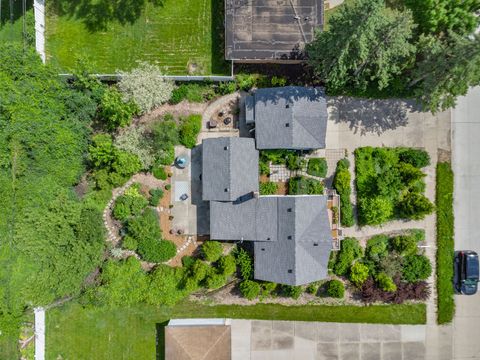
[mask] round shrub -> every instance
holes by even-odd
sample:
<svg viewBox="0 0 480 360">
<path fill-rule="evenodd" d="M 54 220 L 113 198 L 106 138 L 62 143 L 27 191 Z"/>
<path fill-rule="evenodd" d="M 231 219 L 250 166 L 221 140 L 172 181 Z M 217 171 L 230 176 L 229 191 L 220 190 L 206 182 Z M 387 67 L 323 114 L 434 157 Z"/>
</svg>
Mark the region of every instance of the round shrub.
<svg viewBox="0 0 480 360">
<path fill-rule="evenodd" d="M 164 167 L 162 166 L 156 166 L 152 169 L 152 173 L 156 179 L 165 180 L 167 179 L 167 174 Z"/>
<path fill-rule="evenodd" d="M 286 297 L 290 297 L 296 300 L 297 299 L 300 297 L 303 292 L 303 288 L 300 286 L 294 286 L 286 285 L 282 285 L 282 292 Z"/>
<path fill-rule="evenodd" d="M 122 241 L 122 247 L 125 249 L 129 250 L 136 251 L 138 246 L 138 243 L 136 239 L 128 235 L 124 237 Z"/>
<path fill-rule="evenodd" d="M 183 256 L 181 260 L 182 262 L 182 266 L 187 269 L 191 268 L 194 264 L 196 260 L 194 257 L 185 255 L 187 256 Z"/>
<path fill-rule="evenodd" d="M 156 189 L 150 189 L 149 193 L 150 193 L 151 197 L 150 195 L 149 205 L 157 207 L 158 206 L 160 201 L 163 197 L 164 193 L 162 189 L 158 188 Z"/>
<path fill-rule="evenodd" d="M 192 266 L 190 270 L 191 277 L 197 281 L 197 283 L 205 279 L 206 278 L 208 273 L 211 268 L 209 265 L 202 261 L 198 259 L 197 259 Z"/>
<path fill-rule="evenodd" d="M 389 240 L 388 236 L 384 235 L 376 235 L 371 238 L 367 241 L 367 245 L 366 247 L 365 254 L 368 259 L 376 262 L 380 259 L 388 255 L 388 246 Z"/>
<path fill-rule="evenodd" d="M 141 241 L 146 238 L 157 239 L 159 240 L 161 237 L 161 231 L 159 226 L 158 217 L 156 211 L 148 207 L 140 216 L 134 217 L 129 219 L 127 223 L 127 233 L 139 241 Z"/>
<path fill-rule="evenodd" d="M 379 273 L 376 278 L 378 285 L 383 291 L 390 292 L 394 292 L 398 289 L 392 278 L 385 273 Z"/>
<path fill-rule="evenodd" d="M 171 189 L 171 185 L 170 184 L 166 184 L 165 186 L 165 190 L 167 190 L 167 191 Z"/>
<path fill-rule="evenodd" d="M 216 241 L 215 241 L 210 240 L 203 243 L 201 248 L 204 259 L 210 262 L 214 262 L 218 260 L 222 254 L 223 250 L 223 247 L 221 243 Z"/>
<path fill-rule="evenodd" d="M 242 295 L 244 297 L 249 300 L 253 300 L 253 299 L 257 298 L 260 292 L 261 288 L 259 283 L 255 281 L 249 280 L 245 280 L 240 283 L 240 284 L 239 288 Z"/>
<path fill-rule="evenodd" d="M 312 158 L 308 160 L 307 173 L 311 175 L 323 178 L 326 176 L 328 168 L 327 163 L 325 158 Z"/>
<path fill-rule="evenodd" d="M 337 275 L 341 276 L 346 275 L 353 261 L 362 256 L 362 249 L 357 239 L 353 238 L 346 238 L 341 241 L 341 248 L 336 257 L 335 262 L 333 266 L 333 272 Z"/>
<path fill-rule="evenodd" d="M 345 288 L 343 283 L 339 280 L 330 280 L 327 285 L 327 293 L 330 297 L 339 298 L 343 298 L 344 296 Z"/>
<path fill-rule="evenodd" d="M 352 283 L 358 287 L 362 285 L 368 277 L 369 273 L 369 269 L 365 264 L 358 262 L 356 262 L 350 269 L 349 279 L 353 282 Z"/>
<path fill-rule="evenodd" d="M 275 195 L 278 189 L 278 184 L 274 182 L 267 182 L 265 183 L 261 182 L 259 188 L 260 191 L 259 191 L 261 195 Z"/>
<path fill-rule="evenodd" d="M 427 151 L 409 148 L 399 150 L 399 160 L 406 163 L 410 164 L 418 168 L 422 168 L 430 164 L 430 157 Z"/>
<path fill-rule="evenodd" d="M 115 219 L 122 221 L 126 220 L 129 216 L 136 216 L 140 214 L 143 209 L 147 206 L 148 202 L 142 195 L 138 193 L 138 190 L 134 188 L 131 188 L 126 191 L 124 195 L 120 196 L 116 199 L 112 214 Z"/>
<path fill-rule="evenodd" d="M 222 274 L 227 277 L 230 276 L 235 273 L 236 269 L 236 263 L 235 258 L 231 255 L 227 255 L 221 257 L 218 262 L 218 268 L 221 273 Z"/>
<path fill-rule="evenodd" d="M 217 289 L 221 287 L 225 284 L 226 280 L 225 276 L 221 274 L 216 273 L 212 273 L 207 276 L 207 277 L 205 281 L 205 285 L 206 285 L 208 289 Z"/>
<path fill-rule="evenodd" d="M 167 261 L 176 255 L 176 247 L 174 243 L 170 241 L 166 240 L 160 240 L 153 238 L 149 238 L 147 237 L 138 242 L 138 252 L 145 261 L 158 263 Z"/>
<path fill-rule="evenodd" d="M 313 295 L 317 294 L 319 286 L 318 284 L 314 282 L 309 284 L 306 289 L 306 292 Z"/>
<path fill-rule="evenodd" d="M 417 240 L 415 236 L 407 235 L 402 235 L 394 237 L 390 240 L 392 247 L 392 248 L 400 254 L 405 256 L 406 255 L 414 255 L 417 251 Z"/>
<path fill-rule="evenodd" d="M 431 275 L 432 271 L 432 267 L 430 261 L 426 256 L 422 255 L 413 255 L 405 257 L 403 267 L 403 279 L 409 282 L 415 282 L 421 280 L 425 280 Z"/>
</svg>

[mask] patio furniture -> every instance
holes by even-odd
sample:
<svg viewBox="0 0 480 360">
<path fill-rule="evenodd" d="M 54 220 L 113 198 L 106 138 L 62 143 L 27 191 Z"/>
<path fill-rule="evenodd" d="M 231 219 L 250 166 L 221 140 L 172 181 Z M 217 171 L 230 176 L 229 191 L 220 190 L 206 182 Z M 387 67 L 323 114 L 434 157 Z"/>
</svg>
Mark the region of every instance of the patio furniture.
<svg viewBox="0 0 480 360">
<path fill-rule="evenodd" d="M 215 120 L 209 120 L 208 125 L 209 128 L 216 128 L 217 126 L 217 121 Z"/>
<path fill-rule="evenodd" d="M 231 123 L 232 119 L 229 117 L 228 117 L 224 119 L 224 123 L 225 125 L 229 125 Z"/>
<path fill-rule="evenodd" d="M 183 156 L 178 156 L 175 160 L 175 165 L 180 168 L 183 169 L 187 166 L 188 162 L 187 158 Z"/>
</svg>

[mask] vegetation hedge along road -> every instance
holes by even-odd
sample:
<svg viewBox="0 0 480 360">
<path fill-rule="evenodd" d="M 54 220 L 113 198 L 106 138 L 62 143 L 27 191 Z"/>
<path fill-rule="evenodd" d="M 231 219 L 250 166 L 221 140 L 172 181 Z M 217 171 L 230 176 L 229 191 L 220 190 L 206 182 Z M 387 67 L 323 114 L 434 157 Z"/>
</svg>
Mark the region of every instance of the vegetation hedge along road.
<svg viewBox="0 0 480 360">
<path fill-rule="evenodd" d="M 335 175 L 333 185 L 340 197 L 340 220 L 342 225 L 348 227 L 353 226 L 354 224 L 353 207 L 350 201 L 351 187 L 350 183 L 351 179 L 351 175 L 349 169 L 349 162 L 346 158 L 338 161 Z"/>
<path fill-rule="evenodd" d="M 454 259 L 454 227 L 453 194 L 454 187 L 453 178 L 453 172 L 449 163 L 443 162 L 437 164 L 436 179 L 437 179 L 436 190 L 437 222 L 437 252 L 436 256 L 437 262 L 437 304 L 438 308 L 437 317 L 438 324 L 443 324 L 451 322 L 453 318 L 455 309 L 453 284 L 452 286 Z"/>
</svg>

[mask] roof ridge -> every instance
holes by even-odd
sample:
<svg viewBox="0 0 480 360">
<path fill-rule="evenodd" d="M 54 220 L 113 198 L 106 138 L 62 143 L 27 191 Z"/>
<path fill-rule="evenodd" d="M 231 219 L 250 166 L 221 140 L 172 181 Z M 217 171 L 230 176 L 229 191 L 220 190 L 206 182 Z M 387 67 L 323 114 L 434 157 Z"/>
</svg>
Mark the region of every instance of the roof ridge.
<svg viewBox="0 0 480 360">
<path fill-rule="evenodd" d="M 231 160 L 232 158 L 231 153 L 232 155 L 232 144 L 231 137 L 228 137 L 227 143 L 228 145 L 227 155 L 228 161 L 227 159 L 229 171 L 228 174 L 228 184 L 229 188 L 228 191 L 229 195 L 229 199 L 231 199 L 233 186 L 233 178 L 232 174 L 233 170 L 233 164 Z"/>
<path fill-rule="evenodd" d="M 300 121 L 301 117 L 296 118 L 293 114 L 296 111 L 292 111 L 292 115 L 295 120 L 294 122 L 293 120 L 292 133 L 292 143 L 293 141 L 293 133 L 297 127 L 296 124 L 300 125 L 300 126 L 304 131 L 304 133 L 308 136 L 315 142 L 321 142 L 322 140 L 323 139 L 318 139 L 306 128 L 304 124 Z"/>
</svg>

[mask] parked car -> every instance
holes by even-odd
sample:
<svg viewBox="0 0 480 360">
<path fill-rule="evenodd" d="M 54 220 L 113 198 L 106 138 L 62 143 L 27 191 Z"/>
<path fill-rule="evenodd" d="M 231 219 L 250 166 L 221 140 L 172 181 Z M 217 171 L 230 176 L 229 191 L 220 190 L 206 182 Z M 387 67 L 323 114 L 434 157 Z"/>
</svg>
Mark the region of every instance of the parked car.
<svg viewBox="0 0 480 360">
<path fill-rule="evenodd" d="M 460 294 L 469 295 L 474 295 L 477 291 L 477 287 L 479 279 L 479 264 L 478 255 L 475 251 L 466 250 L 462 251 L 455 252 L 454 273 L 454 285 L 456 293 Z"/>
</svg>

